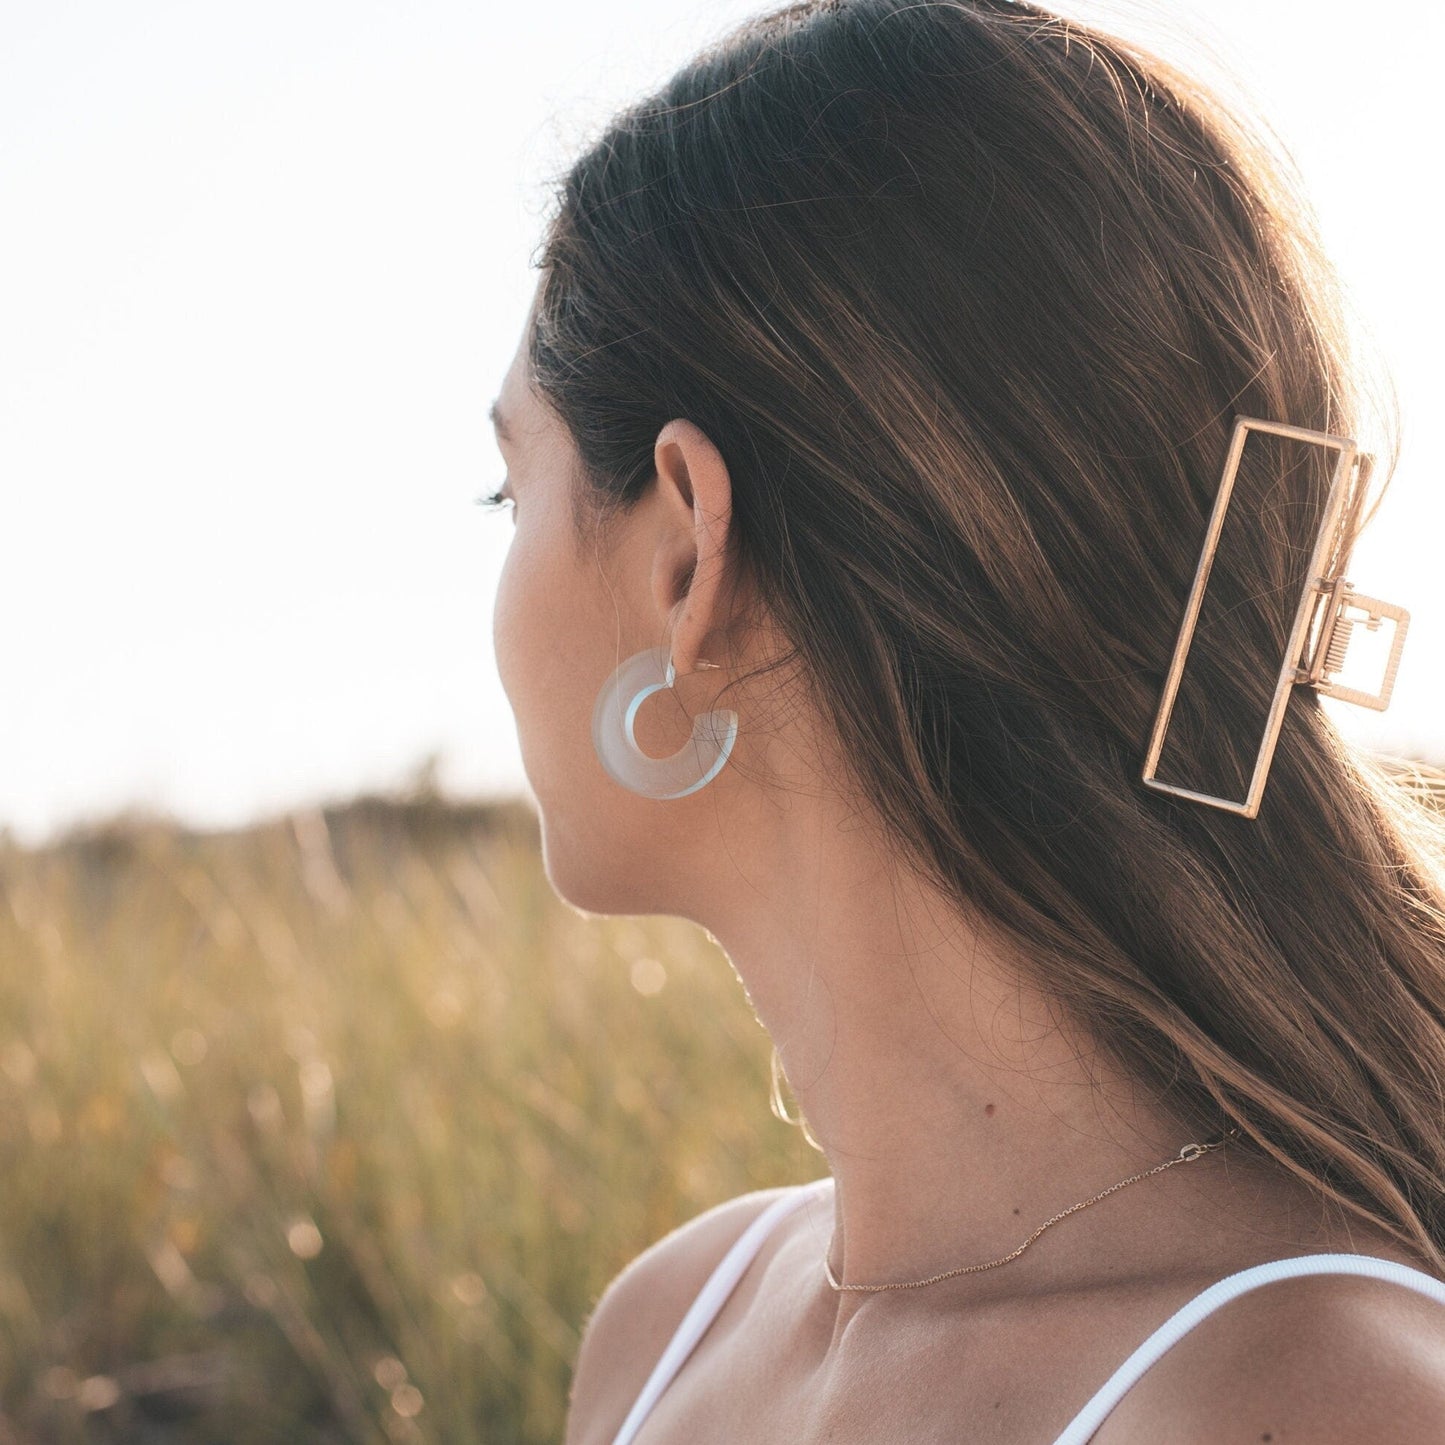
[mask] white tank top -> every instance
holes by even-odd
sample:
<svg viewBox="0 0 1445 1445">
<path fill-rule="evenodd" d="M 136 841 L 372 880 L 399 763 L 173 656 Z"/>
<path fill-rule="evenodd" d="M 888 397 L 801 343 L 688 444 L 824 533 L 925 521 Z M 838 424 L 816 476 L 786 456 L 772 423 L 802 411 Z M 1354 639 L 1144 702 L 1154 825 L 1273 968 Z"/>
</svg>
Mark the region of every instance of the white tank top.
<svg viewBox="0 0 1445 1445">
<path fill-rule="evenodd" d="M 1445 1304 L 1445 1283 L 1412 1267 L 1378 1257 L 1351 1253 L 1318 1253 L 1273 1261 L 1241 1270 L 1209 1286 L 1175 1312 L 1133 1351 L 1078 1413 L 1052 1445 L 1085 1445 L 1120 1399 L 1157 1359 L 1202 1319 L 1233 1298 L 1276 1280 L 1321 1273 L 1368 1275 L 1401 1284 Z M 831 1183 L 827 1177 L 783 1192 L 750 1223 L 708 1278 L 655 1365 L 612 1444 L 629 1445 L 648 1414 L 722 1307 L 775 1224 Z"/>
</svg>

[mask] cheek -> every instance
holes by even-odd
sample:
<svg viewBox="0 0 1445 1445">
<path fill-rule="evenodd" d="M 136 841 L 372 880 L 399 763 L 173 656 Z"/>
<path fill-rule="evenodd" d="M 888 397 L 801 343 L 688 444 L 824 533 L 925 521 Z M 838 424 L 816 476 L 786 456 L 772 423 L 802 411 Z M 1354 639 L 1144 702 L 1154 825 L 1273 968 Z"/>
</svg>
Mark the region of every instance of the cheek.
<svg viewBox="0 0 1445 1445">
<path fill-rule="evenodd" d="M 493 598 L 492 619 L 492 638 L 494 655 L 504 691 L 510 699 L 510 690 L 507 684 L 508 665 L 506 659 L 508 634 L 510 629 L 509 582 L 514 548 L 509 547 L 502 564 Z"/>
<path fill-rule="evenodd" d="M 498 580 L 493 607 L 493 644 L 497 670 L 508 701 L 515 714 L 523 701 L 523 660 L 527 654 L 528 644 L 525 634 L 528 611 L 525 558 L 521 556 L 518 542 L 515 536 L 508 548 Z"/>
<path fill-rule="evenodd" d="M 548 860 L 571 877 L 586 858 L 616 858 L 618 811 L 630 797 L 606 773 L 594 750 L 591 721 L 598 693 L 616 663 L 656 635 L 656 620 L 651 622 L 647 539 L 633 544 L 630 535 L 611 538 L 597 551 L 576 544 L 564 498 L 538 497 L 535 486 L 523 502 L 498 578 L 493 609 L 494 662 L 512 713 L 523 769 L 543 820 Z M 665 702 L 656 702 L 639 720 L 639 737 L 645 746 L 652 741 L 656 715 L 669 716 Z M 651 809 L 638 809 L 650 822 Z"/>
<path fill-rule="evenodd" d="M 585 658 L 588 640 L 580 635 L 580 619 L 574 612 L 579 585 L 536 517 L 530 533 L 518 527 L 507 552 L 498 581 L 493 610 L 493 642 L 497 672 L 512 712 L 525 770 L 539 799 L 550 783 L 557 783 L 578 751 L 574 714 L 578 703 L 573 693 L 586 673 Z"/>
</svg>

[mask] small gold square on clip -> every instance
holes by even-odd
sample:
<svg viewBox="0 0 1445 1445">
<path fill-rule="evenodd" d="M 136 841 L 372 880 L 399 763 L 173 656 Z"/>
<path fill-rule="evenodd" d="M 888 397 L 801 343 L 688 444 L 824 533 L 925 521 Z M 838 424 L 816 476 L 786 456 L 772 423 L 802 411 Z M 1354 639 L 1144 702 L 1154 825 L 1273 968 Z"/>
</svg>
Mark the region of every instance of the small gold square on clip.
<svg viewBox="0 0 1445 1445">
<path fill-rule="evenodd" d="M 1349 582 L 1340 577 L 1332 590 L 1311 665 L 1297 680 L 1312 685 L 1321 693 L 1377 710 L 1387 709 L 1409 623 L 1409 612 L 1403 607 L 1351 591 Z M 1387 619 L 1392 623 L 1390 646 L 1379 691 L 1371 693 L 1333 680 L 1333 675 L 1342 669 L 1355 628 L 1362 627 L 1373 632 Z M 1346 616 L 1351 609 L 1364 614 L 1360 617 Z"/>
</svg>

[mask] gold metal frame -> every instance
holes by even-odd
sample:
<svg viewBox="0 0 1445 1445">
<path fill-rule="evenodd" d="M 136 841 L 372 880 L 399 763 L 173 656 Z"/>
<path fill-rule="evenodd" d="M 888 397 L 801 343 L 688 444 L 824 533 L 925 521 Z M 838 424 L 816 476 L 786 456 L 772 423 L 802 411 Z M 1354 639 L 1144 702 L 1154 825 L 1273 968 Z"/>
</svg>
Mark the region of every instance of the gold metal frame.
<svg viewBox="0 0 1445 1445">
<path fill-rule="evenodd" d="M 1251 818 L 1256 817 L 1292 686 L 1309 684 L 1322 693 L 1377 710 L 1387 708 L 1409 622 L 1409 613 L 1402 607 L 1354 592 L 1344 574 L 1356 534 L 1355 527 L 1373 463 L 1372 454 L 1359 452 L 1353 439 L 1259 418 L 1236 416 L 1221 480 L 1155 720 L 1141 779 L 1153 789 L 1210 805 Z M 1340 454 L 1280 671 L 1246 798 L 1240 802 L 1161 782 L 1155 774 L 1248 430 L 1258 430 L 1336 449 Z M 1386 617 L 1394 622 L 1390 651 L 1379 692 L 1371 693 L 1333 682 L 1333 674 L 1342 669 L 1352 630 L 1358 622 L 1375 632 Z M 1363 617 L 1345 616 L 1352 608 L 1364 613 Z M 1308 638 L 1319 624 L 1312 650 Z"/>
</svg>

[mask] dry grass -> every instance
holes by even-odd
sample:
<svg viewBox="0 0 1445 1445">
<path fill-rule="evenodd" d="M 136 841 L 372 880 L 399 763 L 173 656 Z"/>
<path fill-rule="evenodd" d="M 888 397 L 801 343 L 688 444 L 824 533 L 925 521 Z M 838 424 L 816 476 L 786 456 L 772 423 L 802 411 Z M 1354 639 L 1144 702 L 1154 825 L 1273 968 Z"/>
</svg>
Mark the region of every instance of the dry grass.
<svg viewBox="0 0 1445 1445">
<path fill-rule="evenodd" d="M 821 1176 L 822 1158 L 769 1111 L 769 1044 L 725 958 L 700 929 L 677 918 L 584 918 L 557 900 L 542 872 L 533 817 L 522 808 L 466 808 L 425 797 L 301 814 L 234 835 L 197 835 L 146 819 L 118 820 L 39 851 L 0 846 L 0 1442 L 550 1442 L 558 1440 L 580 1328 L 602 1287 L 635 1253 L 688 1216 L 743 1190 Z"/>
<path fill-rule="evenodd" d="M 534 818 L 525 808 L 450 805 L 426 790 L 410 800 L 365 800 L 228 835 L 196 835 L 155 820 L 118 819 L 36 852 L 0 840 L 0 1442 L 25 1442 L 422 1442 L 500 1445 L 559 1441 L 578 1333 L 603 1286 L 636 1253 L 685 1218 L 743 1190 L 821 1176 L 823 1159 L 769 1111 L 769 1044 L 725 958 L 700 929 L 677 918 L 585 918 L 559 902 L 543 875 Z M 1400 779 L 1445 806 L 1441 773 L 1416 771 Z"/>
</svg>

